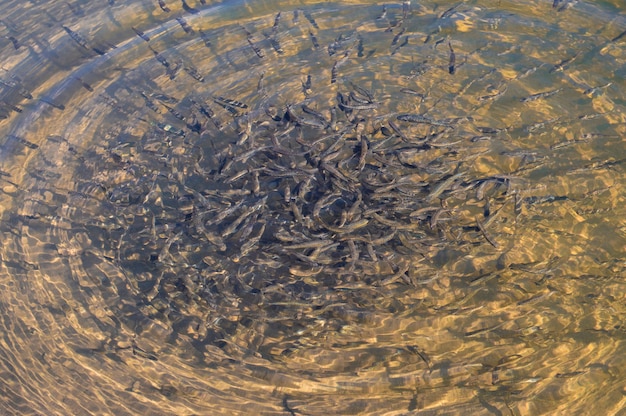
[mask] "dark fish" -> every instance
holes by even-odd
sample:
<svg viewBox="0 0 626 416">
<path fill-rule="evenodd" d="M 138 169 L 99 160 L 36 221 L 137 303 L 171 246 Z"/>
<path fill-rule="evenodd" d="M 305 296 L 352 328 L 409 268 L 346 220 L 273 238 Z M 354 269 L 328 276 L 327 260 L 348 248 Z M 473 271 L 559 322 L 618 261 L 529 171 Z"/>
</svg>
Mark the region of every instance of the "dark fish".
<svg viewBox="0 0 626 416">
<path fill-rule="evenodd" d="M 19 42 L 18 41 L 15 37 L 11 36 L 6 37 L 12 42 L 15 50 L 18 50 L 20 46 Z"/>
<path fill-rule="evenodd" d="M 18 94 L 27 99 L 31 99 L 33 98 L 32 94 L 23 87 L 18 84 L 17 82 L 9 80 L 8 81 L 2 80 L 0 78 L 0 85 L 3 85 L 13 89 L 17 90 Z"/>
<path fill-rule="evenodd" d="M 181 0 L 182 2 L 182 6 L 184 10 L 192 14 L 196 14 L 200 12 L 196 9 L 191 7 L 187 4 L 185 0 Z"/>
<path fill-rule="evenodd" d="M 250 46 L 258 57 L 260 58 L 264 58 L 265 56 L 263 51 L 257 46 L 256 46 L 251 37 L 251 35 L 248 35 L 247 40 Z"/>
<path fill-rule="evenodd" d="M 197 69 L 191 66 L 187 65 L 186 64 L 183 68 L 187 73 L 195 79 L 200 82 L 204 82 L 204 80 L 203 76 L 199 73 Z"/>
<path fill-rule="evenodd" d="M 62 26 L 62 27 L 70 37 L 73 40 L 78 44 L 83 47 L 87 49 L 88 48 L 86 39 L 84 38 L 78 33 L 72 30 L 66 26 Z"/>
<path fill-rule="evenodd" d="M 403 27 L 402 30 L 397 33 L 392 40 L 391 45 L 392 46 L 396 45 L 398 42 L 403 33 L 407 30 L 405 29 L 407 28 Z"/>
<path fill-rule="evenodd" d="M 5 101 L 1 104 L 7 107 L 11 110 L 15 112 L 21 113 L 23 110 L 20 108 L 16 106 Z"/>
<path fill-rule="evenodd" d="M 186 33 L 190 34 L 195 32 L 194 31 L 193 28 L 181 17 L 177 17 L 176 19 L 177 21 Z"/>
<path fill-rule="evenodd" d="M 562 88 L 558 89 L 534 94 L 530 96 L 520 99 L 521 102 L 531 102 L 539 99 L 546 98 L 552 96 L 556 94 L 562 90 Z"/>
<path fill-rule="evenodd" d="M 216 96 L 214 100 L 220 101 L 234 107 L 236 107 L 244 109 L 248 108 L 248 105 L 239 101 L 234 100 L 230 99 L 220 96 Z"/>
<path fill-rule="evenodd" d="M 431 119 L 431 118 L 418 114 L 401 114 L 395 117 L 401 121 L 416 123 L 426 124 L 430 125 L 446 127 L 451 127 L 451 125 L 446 123 Z"/>
<path fill-rule="evenodd" d="M 171 11 L 167 6 L 164 0 L 158 0 L 159 7 L 165 12 L 168 13 Z"/>
<path fill-rule="evenodd" d="M 362 36 L 358 35 L 357 54 L 358 57 L 363 57 L 364 55 L 363 39 Z"/>
<path fill-rule="evenodd" d="M 13 135 L 8 135 L 7 138 L 17 141 L 23 145 L 31 149 L 38 149 L 39 147 L 38 145 L 27 140 L 21 137 Z"/>
<path fill-rule="evenodd" d="M 610 40 L 610 42 L 615 42 L 621 39 L 626 36 L 626 30 L 622 32 L 617 36 Z"/>
<path fill-rule="evenodd" d="M 399 49 L 407 45 L 408 45 L 409 41 L 409 36 L 406 36 L 403 41 L 397 48 L 392 51 L 392 55 L 393 55 L 398 52 Z"/>
<path fill-rule="evenodd" d="M 450 42 L 448 42 L 448 44 L 450 51 L 450 56 L 448 70 L 449 70 L 449 74 L 454 74 L 455 72 L 455 67 L 456 57 L 453 49 Z"/>
<path fill-rule="evenodd" d="M 143 97 L 146 104 L 148 108 L 159 114 L 161 113 L 160 109 L 153 100 L 149 97 L 143 92 L 140 92 L 141 96 Z"/>
<path fill-rule="evenodd" d="M 169 68 L 170 67 L 170 63 L 158 52 L 155 50 L 149 45 L 148 45 L 158 62 L 162 64 L 165 68 Z"/>
<path fill-rule="evenodd" d="M 381 14 L 375 19 L 377 20 L 381 20 L 386 18 L 387 14 L 387 9 L 386 4 L 383 4 L 383 8 Z"/>
<path fill-rule="evenodd" d="M 170 107 L 164 104 L 161 104 L 173 115 L 178 119 L 184 122 L 186 119 L 183 115 L 174 108 L 172 107 Z"/>
<path fill-rule="evenodd" d="M 310 38 L 313 45 L 315 49 L 318 49 L 320 46 L 317 39 L 315 35 L 312 31 L 309 31 Z"/>
<path fill-rule="evenodd" d="M 273 37 L 268 37 L 268 40 L 272 46 L 275 51 L 279 54 L 283 54 L 284 52 L 284 51 L 280 45 L 280 43 Z"/>
<path fill-rule="evenodd" d="M 210 48 L 211 46 L 211 41 L 208 35 L 209 34 L 207 34 L 201 30 L 199 31 L 200 35 L 200 36 L 204 43 L 207 48 Z"/>
<path fill-rule="evenodd" d="M 272 36 L 274 36 L 277 32 L 281 17 L 281 12 L 279 11 L 275 17 L 273 26 L 272 27 Z"/>
<path fill-rule="evenodd" d="M 580 52 L 577 52 L 576 54 L 569 58 L 567 58 L 558 63 L 552 67 L 549 71 L 549 73 L 557 72 L 563 70 L 571 63 L 580 55 Z"/>
<path fill-rule="evenodd" d="M 133 27 L 130 28 L 141 38 L 147 42 L 151 41 L 150 40 L 150 39 L 146 34 L 145 36 L 144 32 L 140 31 Z"/>
<path fill-rule="evenodd" d="M 305 17 L 315 29 L 319 29 L 319 27 L 318 25 L 312 16 L 308 11 L 303 11 L 303 14 Z"/>
<path fill-rule="evenodd" d="M 338 61 L 336 61 L 333 65 L 332 69 L 331 70 L 331 84 L 336 82 L 338 73 L 337 65 L 338 67 Z"/>
<path fill-rule="evenodd" d="M 176 104 L 180 101 L 177 98 L 173 97 L 160 93 L 151 93 L 150 96 L 162 102 L 174 104 Z M 192 103 L 194 103 L 193 100 Z"/>
</svg>

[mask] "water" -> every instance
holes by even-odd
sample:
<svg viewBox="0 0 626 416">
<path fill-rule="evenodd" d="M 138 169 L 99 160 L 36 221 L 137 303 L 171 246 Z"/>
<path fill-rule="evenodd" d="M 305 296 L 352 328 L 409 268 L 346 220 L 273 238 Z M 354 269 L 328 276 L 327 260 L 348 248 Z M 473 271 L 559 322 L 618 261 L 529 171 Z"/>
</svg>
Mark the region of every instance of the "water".
<svg viewBox="0 0 626 416">
<path fill-rule="evenodd" d="M 624 203 L 624 30 L 623 5 L 610 3 L 476 1 L 403 3 L 278 1 L 184 3 L 167 0 L 162 9 L 157 2 L 4 2 L 1 7 L 0 152 L 0 284 L 2 411 L 9 414 L 551 414 L 617 414 L 624 405 L 624 294 L 626 231 Z"/>
</svg>

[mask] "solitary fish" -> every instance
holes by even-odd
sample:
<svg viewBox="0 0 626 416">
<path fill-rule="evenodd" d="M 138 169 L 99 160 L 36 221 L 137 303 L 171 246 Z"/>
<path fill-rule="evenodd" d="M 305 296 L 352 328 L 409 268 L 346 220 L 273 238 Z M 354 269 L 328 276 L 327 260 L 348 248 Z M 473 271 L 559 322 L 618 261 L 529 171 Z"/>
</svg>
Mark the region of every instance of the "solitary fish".
<svg viewBox="0 0 626 416">
<path fill-rule="evenodd" d="M 450 51 L 450 57 L 448 69 L 449 70 L 449 74 L 454 74 L 455 72 L 455 66 L 456 58 L 455 53 L 452 47 L 450 42 L 448 42 L 448 44 Z"/>
</svg>

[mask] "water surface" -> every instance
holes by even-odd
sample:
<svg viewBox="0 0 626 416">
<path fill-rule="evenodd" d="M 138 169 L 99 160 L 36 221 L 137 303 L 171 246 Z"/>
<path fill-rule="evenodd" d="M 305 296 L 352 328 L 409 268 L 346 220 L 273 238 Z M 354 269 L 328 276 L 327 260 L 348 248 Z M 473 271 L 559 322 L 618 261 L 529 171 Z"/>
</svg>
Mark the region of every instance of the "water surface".
<svg viewBox="0 0 626 416">
<path fill-rule="evenodd" d="M 174 2 L 139 1 L 3 2 L 0 24 L 0 228 L 1 408 L 7 414 L 507 414 L 616 414 L 624 407 L 626 243 L 624 117 L 624 9 L 619 2 L 480 1 L 403 3 L 282 1 Z"/>
</svg>

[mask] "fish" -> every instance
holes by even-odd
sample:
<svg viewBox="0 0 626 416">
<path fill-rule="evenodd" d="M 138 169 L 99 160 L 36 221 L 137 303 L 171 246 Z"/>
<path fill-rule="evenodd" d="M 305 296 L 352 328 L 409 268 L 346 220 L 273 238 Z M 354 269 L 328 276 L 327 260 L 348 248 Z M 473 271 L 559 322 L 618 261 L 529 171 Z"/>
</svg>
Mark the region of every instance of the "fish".
<svg viewBox="0 0 626 416">
<path fill-rule="evenodd" d="M 210 48 L 211 46 L 211 40 L 208 34 L 205 32 L 201 30 L 199 30 L 200 36 L 204 43 L 207 48 Z"/>
<path fill-rule="evenodd" d="M 18 40 L 14 37 L 12 36 L 8 36 L 7 39 L 9 39 L 12 43 L 14 47 L 15 50 L 18 50 L 20 48 L 20 44 Z"/>
<path fill-rule="evenodd" d="M 18 83 L 12 80 L 4 80 L 0 79 L 0 85 L 3 85 L 10 88 L 15 89 L 18 93 L 18 94 L 27 99 L 31 99 L 33 98 L 32 94 L 23 87 Z"/>
<path fill-rule="evenodd" d="M 414 123 L 445 127 L 453 127 L 449 124 L 444 122 L 437 121 L 423 115 L 417 114 L 401 114 L 396 116 L 396 119 L 403 121 Z"/>
<path fill-rule="evenodd" d="M 265 56 L 264 52 L 257 46 L 255 44 L 252 39 L 252 35 L 248 35 L 247 40 L 248 43 L 255 53 L 259 58 L 264 58 Z"/>
<path fill-rule="evenodd" d="M 164 0 L 158 0 L 158 4 L 159 6 L 164 12 L 169 13 L 171 11 L 167 5 L 166 4 Z"/>
<path fill-rule="evenodd" d="M 162 113 L 161 112 L 160 108 L 156 105 L 156 103 L 142 91 L 140 94 L 144 99 L 145 102 L 148 107 L 149 108 L 158 114 Z"/>
<path fill-rule="evenodd" d="M 239 108 L 244 109 L 248 108 L 248 105 L 239 101 L 226 98 L 222 96 L 217 96 L 213 98 L 216 99 L 214 100 L 220 101 L 234 107 L 238 107 Z"/>
<path fill-rule="evenodd" d="M 319 27 L 317 23 L 312 16 L 309 11 L 303 11 L 303 14 L 305 17 L 314 28 L 319 30 Z"/>
<path fill-rule="evenodd" d="M 626 36 L 626 30 L 625 30 L 618 35 L 610 40 L 611 43 L 614 43 L 620 40 Z"/>
<path fill-rule="evenodd" d="M 521 102 L 531 102 L 540 99 L 547 98 L 556 94 L 562 91 L 562 87 L 557 89 L 543 92 L 531 95 L 532 96 L 525 97 L 520 99 Z"/>
<path fill-rule="evenodd" d="M 150 41 L 150 37 L 149 37 L 143 32 L 133 27 L 130 28 L 138 35 L 136 36 L 138 36 L 145 41 L 148 42 Z"/>
<path fill-rule="evenodd" d="M 316 36 L 312 31 L 309 31 L 309 35 L 314 48 L 314 49 L 318 49 L 320 46 Z"/>
<path fill-rule="evenodd" d="M 398 42 L 403 33 L 407 30 L 406 29 L 404 26 L 401 30 L 396 34 L 392 40 L 391 45 L 391 46 L 395 46 Z"/>
<path fill-rule="evenodd" d="M 191 77 L 200 82 L 204 82 L 204 78 L 203 77 L 198 71 L 195 67 L 188 65 L 183 65 L 183 70 L 188 73 Z"/>
<path fill-rule="evenodd" d="M 448 42 L 449 49 L 450 51 L 450 55 L 448 68 L 449 74 L 454 74 L 456 69 L 455 68 L 456 58 L 455 53 L 452 47 L 450 42 Z"/>
<path fill-rule="evenodd" d="M 578 52 L 569 58 L 567 58 L 554 65 L 549 71 L 549 73 L 558 72 L 558 71 L 562 71 L 577 58 L 580 54 L 580 52 Z"/>
<path fill-rule="evenodd" d="M 55 103 L 55 102 L 49 99 L 44 97 L 45 98 L 39 98 L 39 101 L 47 104 L 53 107 L 62 111 L 65 110 L 65 106 L 62 104 Z"/>
<path fill-rule="evenodd" d="M 200 12 L 198 10 L 194 8 L 189 6 L 186 1 L 187 0 L 181 0 L 182 4 L 182 8 L 186 11 L 192 14 L 196 14 Z"/>
<path fill-rule="evenodd" d="M 275 36 L 277 32 L 281 17 L 281 12 L 279 11 L 276 15 L 274 19 L 274 22 L 272 28 L 272 36 Z"/>
<path fill-rule="evenodd" d="M 170 63 L 166 60 L 167 59 L 160 54 L 160 53 L 155 50 L 149 45 L 148 45 L 150 49 L 153 53 L 158 62 L 162 64 L 165 68 L 169 68 L 170 67 Z"/>
<path fill-rule="evenodd" d="M 177 17 L 176 19 L 177 21 L 185 32 L 189 34 L 191 34 L 195 32 L 193 28 L 187 23 L 185 19 L 181 17 Z"/>
<path fill-rule="evenodd" d="M 79 45 L 87 49 L 88 49 L 87 42 L 85 38 L 77 32 L 76 32 L 72 30 L 66 26 L 63 25 L 62 27 L 70 37 L 73 40 Z"/>
</svg>

